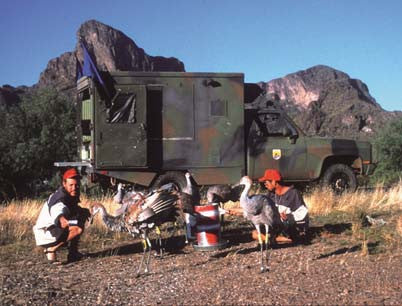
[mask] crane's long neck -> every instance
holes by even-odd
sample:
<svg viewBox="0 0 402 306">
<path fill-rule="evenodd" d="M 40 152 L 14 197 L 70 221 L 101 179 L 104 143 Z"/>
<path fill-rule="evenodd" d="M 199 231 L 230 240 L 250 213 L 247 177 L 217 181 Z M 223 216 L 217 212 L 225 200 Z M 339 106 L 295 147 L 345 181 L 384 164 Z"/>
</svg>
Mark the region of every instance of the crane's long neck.
<svg viewBox="0 0 402 306">
<path fill-rule="evenodd" d="M 190 176 L 186 175 L 185 177 L 186 177 L 187 188 L 186 188 L 191 194 L 192 192 L 192 187 L 191 180 Z"/>
<path fill-rule="evenodd" d="M 94 215 L 94 216 L 98 213 L 100 213 L 101 217 L 104 223 L 105 222 L 106 224 L 106 221 L 109 216 L 104 206 L 100 204 L 99 204 L 95 207 L 97 207 L 95 212 Z"/>
<path fill-rule="evenodd" d="M 251 187 L 251 184 L 247 182 L 247 183 L 243 184 L 245 185 L 245 187 L 241 194 L 240 199 L 240 204 L 242 207 L 242 203 L 245 203 L 248 199 L 248 193 Z"/>
</svg>

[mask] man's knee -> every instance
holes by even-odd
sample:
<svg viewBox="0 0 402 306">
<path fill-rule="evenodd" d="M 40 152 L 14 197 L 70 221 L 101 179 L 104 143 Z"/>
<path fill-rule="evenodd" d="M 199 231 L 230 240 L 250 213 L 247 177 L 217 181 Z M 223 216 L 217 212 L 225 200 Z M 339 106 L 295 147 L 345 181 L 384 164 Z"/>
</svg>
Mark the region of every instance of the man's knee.
<svg viewBox="0 0 402 306">
<path fill-rule="evenodd" d="M 81 235 L 83 232 L 83 228 L 82 228 L 78 226 L 74 226 L 70 227 L 70 232 L 72 237 L 75 237 Z"/>
</svg>

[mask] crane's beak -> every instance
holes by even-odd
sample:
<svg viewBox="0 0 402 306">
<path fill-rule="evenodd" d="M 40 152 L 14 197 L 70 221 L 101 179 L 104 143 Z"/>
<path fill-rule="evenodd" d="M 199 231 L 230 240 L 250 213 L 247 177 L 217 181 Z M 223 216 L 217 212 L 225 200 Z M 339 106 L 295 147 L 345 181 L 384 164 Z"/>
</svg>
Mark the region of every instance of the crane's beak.
<svg viewBox="0 0 402 306">
<path fill-rule="evenodd" d="M 236 188 L 240 186 L 240 184 L 241 186 L 240 181 L 234 185 L 232 185 L 232 188 Z"/>
</svg>

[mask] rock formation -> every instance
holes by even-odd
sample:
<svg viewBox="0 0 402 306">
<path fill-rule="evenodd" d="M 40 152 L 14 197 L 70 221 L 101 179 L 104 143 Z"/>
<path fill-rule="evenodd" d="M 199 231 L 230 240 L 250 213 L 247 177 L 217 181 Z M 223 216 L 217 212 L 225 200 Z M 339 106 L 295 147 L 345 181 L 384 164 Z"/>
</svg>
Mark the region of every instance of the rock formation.
<svg viewBox="0 0 402 306">
<path fill-rule="evenodd" d="M 301 128 L 309 134 L 325 136 L 341 136 L 359 138 L 369 138 L 373 136 L 374 132 L 388 120 L 401 115 L 401 112 L 388 112 L 382 109 L 376 101 L 370 94 L 367 86 L 362 81 L 350 78 L 347 74 L 327 66 L 319 65 L 305 70 L 290 74 L 282 78 L 275 79 L 266 83 L 258 83 L 268 96 L 277 95 L 281 101 L 282 105 Z"/>
<path fill-rule="evenodd" d="M 184 64 L 176 58 L 167 58 L 160 56 L 153 56 L 147 55 L 143 49 L 138 47 L 133 40 L 128 37 L 122 32 L 95 20 L 91 20 L 82 24 L 77 32 L 77 44 L 74 52 L 66 52 L 57 58 L 50 60 L 45 70 L 41 73 L 38 85 L 38 87 L 52 86 L 61 90 L 66 90 L 75 87 L 76 69 L 76 60 L 83 62 L 83 52 L 80 44 L 80 40 L 84 42 L 95 63 L 99 70 L 114 71 L 114 70 L 129 71 L 184 71 Z"/>
</svg>

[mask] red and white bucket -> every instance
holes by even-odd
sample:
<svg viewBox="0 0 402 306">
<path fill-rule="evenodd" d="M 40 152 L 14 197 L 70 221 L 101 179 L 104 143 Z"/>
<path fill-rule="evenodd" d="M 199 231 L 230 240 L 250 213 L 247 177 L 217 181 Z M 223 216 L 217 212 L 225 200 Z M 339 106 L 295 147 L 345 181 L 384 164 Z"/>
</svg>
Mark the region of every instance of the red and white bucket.
<svg viewBox="0 0 402 306">
<path fill-rule="evenodd" d="M 213 205 L 198 206 L 194 206 L 194 210 L 197 215 L 196 233 L 197 241 L 197 245 L 193 245 L 196 250 L 210 250 L 221 249 L 227 245 L 227 241 L 221 241 L 221 230 L 219 210 L 219 204 L 211 204 Z"/>
</svg>

